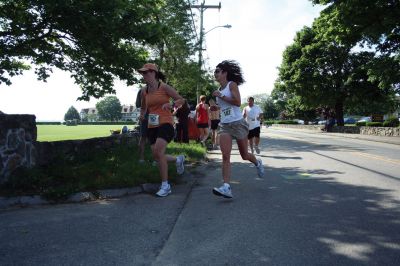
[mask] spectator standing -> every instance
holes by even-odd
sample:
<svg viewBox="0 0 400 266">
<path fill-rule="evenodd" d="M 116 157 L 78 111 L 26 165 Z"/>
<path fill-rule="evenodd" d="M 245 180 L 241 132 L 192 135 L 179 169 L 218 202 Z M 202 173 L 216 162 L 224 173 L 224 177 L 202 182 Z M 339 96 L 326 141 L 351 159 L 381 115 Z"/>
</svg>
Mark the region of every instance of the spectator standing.
<svg viewBox="0 0 400 266">
<path fill-rule="evenodd" d="M 176 142 L 190 143 L 189 142 L 189 134 L 188 130 L 189 124 L 189 117 L 190 111 L 189 106 L 186 100 L 185 100 L 183 104 L 177 108 L 174 112 L 174 114 L 177 118 L 176 129 Z"/>
<path fill-rule="evenodd" d="M 260 142 L 260 134 L 262 115 L 263 114 L 261 108 L 257 105 L 254 104 L 254 98 L 250 96 L 247 100 L 248 102 L 248 106 L 246 106 L 243 110 L 243 116 L 246 120 L 246 121 L 249 125 L 249 129 L 248 138 L 249 144 L 251 151 L 252 154 L 254 154 L 254 150 L 255 148 L 257 154 L 260 154 L 259 144 Z"/>
</svg>

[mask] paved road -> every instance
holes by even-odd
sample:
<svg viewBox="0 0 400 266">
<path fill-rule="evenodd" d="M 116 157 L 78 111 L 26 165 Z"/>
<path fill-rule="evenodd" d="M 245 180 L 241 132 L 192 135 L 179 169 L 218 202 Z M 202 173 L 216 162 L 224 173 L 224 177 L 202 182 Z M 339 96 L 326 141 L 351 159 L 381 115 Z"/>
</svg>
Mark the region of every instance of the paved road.
<svg viewBox="0 0 400 266">
<path fill-rule="evenodd" d="M 218 152 L 210 154 L 211 161 L 198 168 L 194 178 L 189 177 L 186 184 L 173 187 L 173 194 L 167 198 L 161 199 L 145 194 L 114 200 L 0 211 L 0 265 L 242 265 L 400 265 L 400 259 L 400 165 L 398 156 L 400 147 L 368 141 L 335 138 L 331 136 L 268 129 L 263 131 L 262 159 L 266 167 L 266 177 L 262 179 L 257 178 L 256 169 L 248 163 L 241 161 L 237 149 L 233 151 L 233 201 L 216 197 L 211 193 L 212 187 L 220 184 L 221 177 L 220 156 Z"/>
</svg>

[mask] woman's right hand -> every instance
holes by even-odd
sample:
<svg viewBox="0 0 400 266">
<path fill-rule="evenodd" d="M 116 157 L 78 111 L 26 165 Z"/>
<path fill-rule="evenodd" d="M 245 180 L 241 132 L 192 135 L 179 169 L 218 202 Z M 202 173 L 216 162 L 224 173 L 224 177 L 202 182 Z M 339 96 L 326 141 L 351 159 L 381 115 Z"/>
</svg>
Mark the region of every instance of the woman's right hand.
<svg viewBox="0 0 400 266">
<path fill-rule="evenodd" d="M 218 90 L 216 90 L 211 94 L 215 97 L 220 97 L 221 96 L 221 92 Z"/>
</svg>

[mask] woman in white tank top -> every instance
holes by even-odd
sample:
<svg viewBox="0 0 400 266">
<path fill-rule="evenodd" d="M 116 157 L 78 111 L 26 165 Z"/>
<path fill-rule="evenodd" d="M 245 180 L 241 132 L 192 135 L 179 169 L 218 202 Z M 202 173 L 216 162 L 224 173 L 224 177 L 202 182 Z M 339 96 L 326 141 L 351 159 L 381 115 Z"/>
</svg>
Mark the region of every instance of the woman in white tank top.
<svg viewBox="0 0 400 266">
<path fill-rule="evenodd" d="M 244 83 L 241 69 L 237 62 L 227 60 L 218 64 L 214 72 L 215 79 L 220 84 L 220 88 L 212 93 L 216 98 L 221 111 L 221 119 L 218 130 L 219 139 L 223 162 L 222 172 L 224 183 L 221 187 L 213 189 L 213 193 L 218 196 L 222 196 L 226 198 L 232 198 L 232 194 L 230 186 L 231 168 L 230 159 L 232 147 L 232 138 L 236 139 L 240 154 L 243 160 L 247 160 L 253 163 L 257 169 L 259 177 L 263 177 L 264 173 L 264 170 L 261 159 L 257 159 L 253 154 L 248 153 L 248 143 L 247 139 L 248 133 L 248 125 L 245 121 L 240 110 L 241 100 L 240 94 L 238 86 Z"/>
</svg>

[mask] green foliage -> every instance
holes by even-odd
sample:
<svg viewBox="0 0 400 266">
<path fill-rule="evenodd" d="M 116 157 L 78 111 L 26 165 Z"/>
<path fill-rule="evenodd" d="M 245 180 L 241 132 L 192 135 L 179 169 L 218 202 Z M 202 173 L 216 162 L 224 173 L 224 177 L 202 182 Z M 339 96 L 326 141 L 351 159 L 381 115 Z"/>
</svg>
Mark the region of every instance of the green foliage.
<svg viewBox="0 0 400 266">
<path fill-rule="evenodd" d="M 190 27 L 187 0 L 118 0 L 76 1 L 62 0 L 56 1 L 40 0 L 36 1 L 20 0 L 5 0 L 0 3 L 0 79 L 0 83 L 11 84 L 11 77 L 22 74 L 24 70 L 29 69 L 32 64 L 39 80 L 45 80 L 51 73 L 51 69 L 55 67 L 70 72 L 76 83 L 80 85 L 82 89 L 81 99 L 87 100 L 91 97 L 100 98 L 107 94 L 114 93 L 113 82 L 116 77 L 127 82 L 128 86 L 138 81 L 136 70 L 151 56 L 165 58 L 162 54 L 154 54 L 151 47 L 167 47 L 167 52 L 171 52 L 170 59 L 177 56 L 170 51 L 179 51 L 179 62 L 193 52 L 191 45 L 193 39 Z"/>
<path fill-rule="evenodd" d="M 317 26 L 320 21 L 315 21 L 313 28 L 305 27 L 297 33 L 294 43 L 284 51 L 282 64 L 279 70 L 279 79 L 275 85 L 275 89 L 285 96 L 286 101 L 285 112 L 290 118 L 298 111 L 309 111 L 320 106 L 326 106 L 335 110 L 335 115 L 339 125 L 343 125 L 343 118 L 344 110 L 352 110 L 345 106 L 352 106 L 354 110 L 358 106 L 363 106 L 366 100 L 370 102 L 374 101 L 382 106 L 387 106 L 388 101 L 393 98 L 395 92 L 392 87 L 387 87 L 383 89 L 379 80 L 372 79 L 369 75 L 369 65 L 375 58 L 374 53 L 368 52 L 353 52 L 351 46 L 322 38 L 318 33 Z"/>
<path fill-rule="evenodd" d="M 145 158 L 149 160 L 143 164 L 138 163 L 138 152 L 132 152 L 139 148 L 135 145 L 122 145 L 108 150 L 103 150 L 99 149 L 94 152 L 83 154 L 73 157 L 68 157 L 61 155 L 52 164 L 41 167 L 38 166 L 31 169 L 19 169 L 12 175 L 8 182 L 0 186 L 0 195 L 14 196 L 15 195 L 40 195 L 48 199 L 56 201 L 61 200 L 74 193 L 82 191 L 89 191 L 96 192 L 97 190 L 119 188 L 136 186 L 145 183 L 156 183 L 160 182 L 159 172 L 157 167 L 152 165 L 151 160 L 150 147 L 146 145 Z M 175 155 L 183 153 L 188 161 L 194 161 L 203 159 L 205 154 L 205 149 L 198 144 L 191 144 L 185 145 L 170 143 L 167 147 L 167 153 Z M 175 164 L 170 164 L 168 176 L 171 182 L 177 182 L 177 178 Z"/>
<path fill-rule="evenodd" d="M 378 50 L 382 53 L 398 53 L 400 48 L 399 44 L 400 32 L 400 1 L 374 0 L 349 0 L 345 1 L 327 0 L 310 0 L 315 4 L 320 4 L 328 6 L 321 12 L 320 18 L 322 26 L 321 34 L 327 38 L 334 39 L 343 43 L 348 43 L 353 46 L 360 42 L 364 43 L 370 47 Z"/>
<path fill-rule="evenodd" d="M 298 124 L 298 122 L 293 120 L 280 120 L 273 122 L 276 124 L 289 124 L 293 125 L 294 124 Z"/>
<path fill-rule="evenodd" d="M 114 122 L 108 121 L 99 121 L 95 122 L 80 122 L 77 124 L 82 125 L 137 125 L 137 123 L 133 121 L 112 121 Z"/>
<path fill-rule="evenodd" d="M 80 116 L 77 110 L 74 106 L 71 106 L 68 110 L 64 116 L 64 121 L 71 120 L 80 120 Z"/>
<path fill-rule="evenodd" d="M 271 96 L 265 102 L 262 108 L 264 114 L 264 118 L 267 119 L 274 119 L 278 117 L 279 115 L 279 106 L 277 106 Z"/>
<path fill-rule="evenodd" d="M 36 125 L 60 125 L 63 123 L 59 122 L 36 122 Z"/>
<path fill-rule="evenodd" d="M 383 125 L 383 123 L 381 122 L 366 122 L 366 126 L 369 127 L 382 127 Z"/>
<path fill-rule="evenodd" d="M 366 126 L 366 121 L 359 121 L 361 122 L 356 122 L 356 124 L 354 125 L 359 126 Z"/>
<path fill-rule="evenodd" d="M 76 120 L 67 120 L 65 123 L 66 126 L 77 126 L 78 125 L 78 121 Z"/>
<path fill-rule="evenodd" d="M 96 104 L 96 108 L 98 112 L 98 114 L 101 120 L 110 121 L 116 121 L 120 119 L 122 115 L 121 113 L 122 107 L 122 106 L 119 100 L 116 96 L 107 96 L 102 100 L 97 103 Z"/>
<path fill-rule="evenodd" d="M 357 47 L 357 51 L 364 48 L 374 52 L 375 56 L 366 66 L 368 73 L 368 77 L 371 82 L 377 82 L 380 89 L 385 90 L 392 88 L 398 93 L 400 89 L 400 19 L 400 1 L 374 0 L 353 0 L 345 1 L 323 0 L 312 0 L 313 3 L 328 5 L 321 13 L 319 18 L 314 23 L 319 38 L 329 42 L 333 41 L 349 47 Z"/>
<path fill-rule="evenodd" d="M 400 123 L 398 118 L 396 117 L 389 117 L 388 119 L 383 122 L 383 126 L 386 127 L 398 127 Z"/>
</svg>

